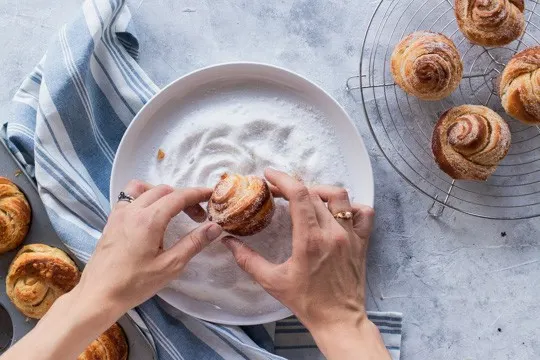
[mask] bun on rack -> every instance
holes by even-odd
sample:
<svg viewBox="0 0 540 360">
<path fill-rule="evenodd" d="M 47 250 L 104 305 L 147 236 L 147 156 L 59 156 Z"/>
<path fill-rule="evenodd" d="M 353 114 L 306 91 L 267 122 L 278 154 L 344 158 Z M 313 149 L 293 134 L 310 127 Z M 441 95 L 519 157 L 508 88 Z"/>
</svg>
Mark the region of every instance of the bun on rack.
<svg viewBox="0 0 540 360">
<path fill-rule="evenodd" d="M 474 105 L 463 105 L 449 109 L 441 116 L 434 129 L 432 140 L 432 150 L 436 161 L 441 169 L 454 179 L 479 180 L 486 180 L 496 169 L 500 161 L 507 155 L 511 142 L 511 134 L 507 123 L 496 113 L 487 107 Z"/>
<path fill-rule="evenodd" d="M 485 46 L 500 46 L 508 44 L 517 39 L 523 34 L 525 27 L 524 9 L 525 10 L 524 0 L 455 0 L 455 13 L 458 25 L 462 33 L 473 43 Z"/>
<path fill-rule="evenodd" d="M 256 176 L 244 176 L 237 174 L 229 174 L 225 173 L 215 187 L 208 205 L 208 209 L 209 219 L 219 224 L 226 231 L 234 235 L 243 236 L 249 236 L 261 231 L 270 224 L 274 211 L 274 201 L 269 186 L 265 180 Z"/>
<path fill-rule="evenodd" d="M 420 31 L 411 34 L 401 40 L 394 50 L 391 59 L 391 71 L 396 83 L 407 93 L 424 100 L 439 100 L 448 96 L 458 87 L 463 75 L 463 65 L 458 51 L 454 43 L 446 35 L 424 31 Z"/>
<path fill-rule="evenodd" d="M 540 46 L 535 46 L 527 49 L 516 54 L 507 64 L 502 74 L 499 89 L 501 101 L 506 112 L 513 117 L 527 124 L 534 125 L 540 124 L 540 93 L 539 89 L 540 83 Z"/>
</svg>

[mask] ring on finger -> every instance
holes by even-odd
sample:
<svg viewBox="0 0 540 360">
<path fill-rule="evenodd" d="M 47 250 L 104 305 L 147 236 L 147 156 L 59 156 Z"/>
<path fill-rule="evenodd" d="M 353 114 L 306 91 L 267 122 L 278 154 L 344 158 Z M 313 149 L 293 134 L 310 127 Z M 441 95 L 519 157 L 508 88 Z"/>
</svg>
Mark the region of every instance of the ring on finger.
<svg viewBox="0 0 540 360">
<path fill-rule="evenodd" d="M 353 218 L 353 213 L 350 211 L 340 211 L 333 215 L 334 218 L 336 219 L 349 220 Z"/>
<path fill-rule="evenodd" d="M 124 201 L 130 203 L 131 203 L 136 199 L 130 195 L 122 191 L 119 195 L 117 199 L 117 202 L 121 202 Z"/>
</svg>

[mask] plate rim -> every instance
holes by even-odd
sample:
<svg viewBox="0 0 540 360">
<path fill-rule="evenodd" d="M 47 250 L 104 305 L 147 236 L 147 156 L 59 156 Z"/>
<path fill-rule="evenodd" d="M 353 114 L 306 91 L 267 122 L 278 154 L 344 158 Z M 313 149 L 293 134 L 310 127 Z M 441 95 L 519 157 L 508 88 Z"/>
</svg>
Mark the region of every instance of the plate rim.
<svg viewBox="0 0 540 360">
<path fill-rule="evenodd" d="M 116 202 L 116 194 L 113 194 L 113 183 L 120 166 L 118 160 L 119 154 L 135 124 L 141 117 L 147 107 L 150 107 L 155 100 L 162 96 L 178 83 L 185 81 L 185 79 L 216 68 L 221 68 L 225 69 L 229 67 L 248 66 L 252 66 L 281 72 L 289 76 L 295 77 L 303 82 L 326 97 L 351 125 L 356 133 L 356 138 L 361 140 L 359 145 L 363 148 L 366 155 L 370 178 L 368 182 L 371 188 L 371 194 L 368 205 L 373 207 L 375 194 L 374 183 L 373 169 L 370 156 L 363 138 L 356 125 L 344 108 L 336 99 L 325 90 L 314 82 L 299 74 L 283 67 L 261 62 L 243 61 L 234 61 L 214 64 L 196 69 L 181 76 L 166 85 L 150 98 L 147 103 L 143 105 L 130 122 L 125 131 L 115 153 L 109 184 L 109 202 L 112 210 Z M 168 296 L 160 294 L 163 290 L 157 293 L 160 298 L 179 310 L 187 314 L 203 320 L 229 325 L 252 325 L 281 320 L 294 314 L 283 304 L 283 308 L 266 315 L 264 321 L 259 320 L 264 316 L 244 316 L 242 321 L 229 321 L 206 316 L 183 309 L 179 309 L 167 299 Z M 169 289 L 171 292 L 176 290 Z"/>
</svg>

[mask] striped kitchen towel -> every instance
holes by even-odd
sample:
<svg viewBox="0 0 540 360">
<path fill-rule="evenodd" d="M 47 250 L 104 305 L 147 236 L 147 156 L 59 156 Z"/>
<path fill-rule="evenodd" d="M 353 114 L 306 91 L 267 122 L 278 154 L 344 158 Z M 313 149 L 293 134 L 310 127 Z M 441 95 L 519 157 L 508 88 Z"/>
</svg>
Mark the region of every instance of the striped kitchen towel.
<svg viewBox="0 0 540 360">
<path fill-rule="evenodd" d="M 124 0 L 86 0 L 78 16 L 70 23 L 64 26 L 52 40 L 46 53 L 34 70 L 24 81 L 14 97 L 14 117 L 1 127 L 10 149 L 28 173 L 34 177 L 38 185 L 39 192 L 55 230 L 72 253 L 84 262 L 88 261 L 100 236 L 109 212 L 109 182 L 114 155 L 126 127 L 144 104 L 159 90 L 136 62 L 139 46 L 133 27 L 130 12 Z M 165 360 L 196 359 L 283 359 L 262 349 L 240 327 L 215 325 L 186 316 L 173 317 L 159 306 L 156 299 L 151 299 L 136 309 L 136 316 L 142 328 L 155 344 L 159 359 Z"/>
<path fill-rule="evenodd" d="M 293 317 L 276 322 L 274 343 L 275 345 L 275 353 L 288 359 L 295 360 L 313 360 L 324 359 L 324 357 L 318 349 L 312 337 L 305 327 L 294 317 Z M 368 312 L 368 317 L 379 329 L 385 344 L 391 355 L 393 360 L 399 360 L 400 356 L 401 333 L 402 327 L 402 314 L 393 312 Z"/>
</svg>

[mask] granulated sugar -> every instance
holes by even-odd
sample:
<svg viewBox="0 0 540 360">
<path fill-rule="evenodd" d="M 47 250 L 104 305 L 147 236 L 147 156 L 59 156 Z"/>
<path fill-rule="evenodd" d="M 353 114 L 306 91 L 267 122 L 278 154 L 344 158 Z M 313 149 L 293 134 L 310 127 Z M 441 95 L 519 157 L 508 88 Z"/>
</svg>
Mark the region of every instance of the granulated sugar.
<svg viewBox="0 0 540 360">
<path fill-rule="evenodd" d="M 282 97 L 277 93 L 238 86 L 224 91 L 206 93 L 199 99 L 194 99 L 189 109 L 179 118 L 177 127 L 170 130 L 162 143 L 156 145 L 166 153 L 165 158 L 151 164 L 147 178 L 153 183 L 166 183 L 177 187 L 196 186 L 214 187 L 223 172 L 262 175 L 265 168 L 270 167 L 285 171 L 308 184 L 334 184 L 348 187 L 352 185 L 337 141 L 329 119 L 300 98 Z M 198 300 L 205 301 L 229 312 L 246 316 L 277 310 L 281 305 L 264 291 L 239 269 L 228 250 L 217 240 L 210 247 L 194 258 L 180 278 L 172 282 L 169 286 Z M 286 201 L 277 198 L 275 214 L 271 225 L 260 233 L 242 239 L 268 259 L 277 263 L 285 261 L 291 253 L 291 225 Z M 167 248 L 197 225 L 182 214 L 174 219 L 167 231 L 165 242 Z"/>
</svg>

